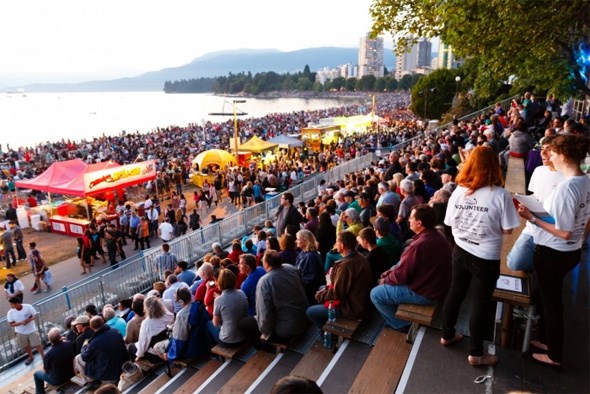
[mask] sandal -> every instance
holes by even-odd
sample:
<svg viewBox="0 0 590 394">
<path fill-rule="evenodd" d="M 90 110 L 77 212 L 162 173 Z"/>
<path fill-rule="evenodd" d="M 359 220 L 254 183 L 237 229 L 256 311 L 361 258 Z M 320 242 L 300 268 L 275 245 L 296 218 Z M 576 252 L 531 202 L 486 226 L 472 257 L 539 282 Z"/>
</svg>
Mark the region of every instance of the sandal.
<svg viewBox="0 0 590 394">
<path fill-rule="evenodd" d="M 449 346 L 455 343 L 456 343 L 460 342 L 463 338 L 464 337 L 462 334 L 456 333 L 454 337 L 451 339 L 440 338 L 440 344 L 444 346 Z"/>
<path fill-rule="evenodd" d="M 27 365 L 27 366 L 31 364 L 31 362 L 32 364 L 34 360 L 33 358 L 29 358 L 25 361 L 25 365 Z"/>
<path fill-rule="evenodd" d="M 468 360 L 469 364 L 473 366 L 481 366 L 496 365 L 499 360 L 497 356 L 493 355 L 471 356 L 471 354 L 468 358 Z"/>
<path fill-rule="evenodd" d="M 547 354 L 539 353 L 536 353 L 532 354 L 531 359 L 536 363 L 550 368 L 556 371 L 560 372 L 562 367 L 561 363 L 557 363 L 550 359 L 548 355 Z"/>
<path fill-rule="evenodd" d="M 537 340 L 531 340 L 530 343 L 531 346 L 536 348 L 540 350 L 542 352 L 547 352 L 548 350 L 548 346 Z"/>
</svg>

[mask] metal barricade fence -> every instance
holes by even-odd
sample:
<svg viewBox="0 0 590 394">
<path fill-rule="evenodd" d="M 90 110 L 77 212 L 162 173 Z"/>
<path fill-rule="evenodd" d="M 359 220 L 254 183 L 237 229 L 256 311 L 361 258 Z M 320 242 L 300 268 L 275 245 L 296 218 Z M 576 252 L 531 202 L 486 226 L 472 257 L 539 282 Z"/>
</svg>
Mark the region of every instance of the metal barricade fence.
<svg viewBox="0 0 590 394">
<path fill-rule="evenodd" d="M 69 315 L 77 315 L 82 314 L 86 305 L 91 304 L 101 307 L 108 303 L 116 305 L 119 300 L 150 289 L 155 281 L 163 279 L 158 277 L 157 260 L 162 251 L 158 246 L 144 251 L 119 263 L 115 268 L 109 268 L 94 274 L 84 280 L 63 288 L 61 292 L 34 304 L 38 312 L 38 328 L 44 343 L 47 343 L 46 334 L 52 327 L 62 327 L 64 319 Z M 228 216 L 221 221 L 195 231 L 173 240 L 169 243 L 171 251 L 179 260 L 185 260 L 191 264 L 203 258 L 205 254 L 210 252 L 212 242 L 219 242 L 224 245 L 235 239 L 239 239 L 250 233 L 253 226 L 257 224 L 263 224 L 266 219 L 274 220 L 280 204 L 280 193 L 260 203 Z M 315 175 L 298 185 L 287 190 L 294 195 L 296 201 L 305 201 L 317 197 L 319 182 L 323 179 L 329 183 L 341 178 L 346 174 L 366 167 L 374 160 L 375 154 L 371 153 L 343 163 L 325 172 Z M 8 368 L 16 361 L 25 356 L 15 344 L 14 331 L 5 318 L 0 320 L 0 371 Z M 413 141 L 408 140 L 398 146 L 402 146 Z"/>
</svg>

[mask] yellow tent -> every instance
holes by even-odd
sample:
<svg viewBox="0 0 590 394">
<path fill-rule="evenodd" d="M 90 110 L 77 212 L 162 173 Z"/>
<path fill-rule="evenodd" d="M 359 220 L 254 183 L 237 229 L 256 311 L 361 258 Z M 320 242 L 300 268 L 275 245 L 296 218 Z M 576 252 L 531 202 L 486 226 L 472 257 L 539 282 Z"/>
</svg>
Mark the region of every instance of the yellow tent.
<svg viewBox="0 0 590 394">
<path fill-rule="evenodd" d="M 201 152 L 192 162 L 193 164 L 197 164 L 200 170 L 206 168 L 210 165 L 216 165 L 222 168 L 228 166 L 235 166 L 237 162 L 235 157 L 230 153 L 224 150 L 216 149 L 212 149 L 207 151 Z"/>
<path fill-rule="evenodd" d="M 239 150 L 244 151 L 259 153 L 274 148 L 278 146 L 278 144 L 265 141 L 254 135 L 251 139 L 244 143 L 239 145 Z"/>
</svg>

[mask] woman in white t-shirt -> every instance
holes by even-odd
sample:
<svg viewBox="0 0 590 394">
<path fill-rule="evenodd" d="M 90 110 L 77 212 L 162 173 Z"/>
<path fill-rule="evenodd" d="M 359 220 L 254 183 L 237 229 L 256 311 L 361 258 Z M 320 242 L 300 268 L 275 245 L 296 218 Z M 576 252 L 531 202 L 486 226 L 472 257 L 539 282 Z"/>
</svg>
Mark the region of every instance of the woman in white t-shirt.
<svg viewBox="0 0 590 394">
<path fill-rule="evenodd" d="M 533 353 L 532 356 L 535 361 L 557 369 L 561 367 L 563 348 L 563 312 L 562 291 L 563 279 L 580 261 L 585 232 L 590 216 L 590 178 L 580 170 L 580 164 L 586 157 L 590 143 L 583 135 L 563 134 L 555 137 L 550 144 L 550 159 L 556 169 L 564 175 L 565 180 L 557 185 L 554 192 L 544 200 L 543 206 L 551 217 L 538 218 L 523 206 L 519 206 L 518 212 L 524 218 L 536 226 L 534 241 L 536 245 L 533 259 L 538 286 L 540 321 L 539 340 L 530 341 L 532 345 L 545 353 Z"/>
<path fill-rule="evenodd" d="M 520 220 L 509 193 L 502 187 L 503 179 L 497 155 L 491 147 L 479 146 L 471 151 L 456 179 L 457 187 L 449 199 L 444 223 L 452 228 L 452 233 L 456 244 L 453 251 L 453 270 L 451 287 L 444 304 L 443 313 L 443 335 L 440 341 L 442 345 L 447 346 L 461 340 L 464 336 L 456 332 L 455 328 L 460 308 L 470 286 L 472 290 L 470 325 L 471 345 L 468 361 L 471 365 L 494 365 L 499 359 L 494 355 L 484 355 L 483 348 L 484 335 L 490 315 L 493 316 L 490 306 L 493 292 L 500 273 L 500 254 L 503 235 L 511 233 L 513 229 L 520 225 Z"/>
</svg>

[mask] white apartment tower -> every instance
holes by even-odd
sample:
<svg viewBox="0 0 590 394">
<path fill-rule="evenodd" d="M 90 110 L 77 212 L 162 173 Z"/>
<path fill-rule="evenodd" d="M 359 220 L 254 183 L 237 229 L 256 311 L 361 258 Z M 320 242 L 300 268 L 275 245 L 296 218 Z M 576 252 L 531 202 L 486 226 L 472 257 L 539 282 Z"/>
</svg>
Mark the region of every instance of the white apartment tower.
<svg viewBox="0 0 590 394">
<path fill-rule="evenodd" d="M 359 55 L 358 66 L 359 64 L 358 77 L 360 78 L 366 75 L 372 75 L 378 78 L 382 78 L 384 75 L 384 51 L 383 38 L 379 37 L 375 39 L 370 39 L 370 33 L 360 39 Z"/>
</svg>

